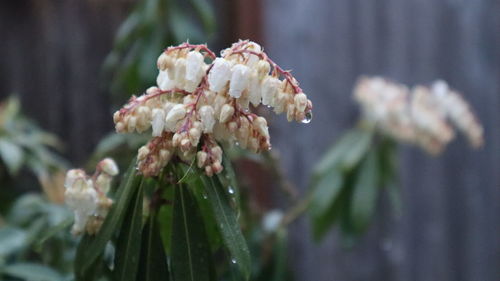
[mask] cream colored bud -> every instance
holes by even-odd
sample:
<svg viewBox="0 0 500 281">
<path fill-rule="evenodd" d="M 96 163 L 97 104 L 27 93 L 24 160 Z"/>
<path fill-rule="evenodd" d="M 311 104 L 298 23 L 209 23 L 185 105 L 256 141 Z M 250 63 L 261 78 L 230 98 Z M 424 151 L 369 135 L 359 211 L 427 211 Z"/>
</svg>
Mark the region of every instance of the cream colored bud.
<svg viewBox="0 0 500 281">
<path fill-rule="evenodd" d="M 217 159 L 221 159 L 222 157 L 222 150 L 220 146 L 215 146 L 211 148 L 211 152 L 213 156 Z"/>
<path fill-rule="evenodd" d="M 214 109 L 210 106 L 209 105 L 205 105 L 200 108 L 198 112 L 199 113 L 199 117 L 203 125 L 204 131 L 206 133 L 211 133 L 213 129 L 213 127 L 215 123 L 214 113 Z"/>
<path fill-rule="evenodd" d="M 171 56 L 167 55 L 164 51 L 159 57 L 157 61 L 157 66 L 159 70 L 163 70 L 163 71 L 174 66 L 174 60 Z"/>
<path fill-rule="evenodd" d="M 208 154 L 207 153 L 203 151 L 199 151 L 198 153 L 197 151 L 197 166 L 200 168 L 204 167 L 207 160 L 208 156 Z"/>
<path fill-rule="evenodd" d="M 171 132 L 175 131 L 175 129 L 176 125 L 179 120 L 184 118 L 186 114 L 186 109 L 184 105 L 180 104 L 176 104 L 168 113 L 166 117 L 165 124 L 165 128 Z"/>
<path fill-rule="evenodd" d="M 244 65 L 240 64 L 236 64 L 232 69 L 232 73 L 230 83 L 229 95 L 235 98 L 239 98 L 242 94 L 242 93 L 248 86 L 250 75 L 250 71 L 248 67 Z"/>
<path fill-rule="evenodd" d="M 295 112 L 295 105 L 293 104 L 288 104 L 287 107 L 287 118 L 288 122 L 290 122 L 294 120 Z"/>
<path fill-rule="evenodd" d="M 153 109 L 152 114 L 152 119 L 151 123 L 152 127 L 152 136 L 156 137 L 161 135 L 164 129 L 165 125 L 165 114 L 163 110 L 161 109 Z"/>
<path fill-rule="evenodd" d="M 224 123 L 230 120 L 234 114 L 235 110 L 234 107 L 228 104 L 224 104 L 221 109 L 219 120 L 222 123 Z"/>
<path fill-rule="evenodd" d="M 113 115 L 113 120 L 115 124 L 118 123 L 121 118 L 121 116 L 120 111 L 116 111 Z"/>
<path fill-rule="evenodd" d="M 260 60 L 257 65 L 258 79 L 261 80 L 263 79 L 269 74 L 270 70 L 270 63 L 265 60 Z"/>
<path fill-rule="evenodd" d="M 220 162 L 214 162 L 212 165 L 212 169 L 213 173 L 217 174 L 221 172 L 223 169 L 223 168 Z"/>
<path fill-rule="evenodd" d="M 227 126 L 229 131 L 233 133 L 238 129 L 238 124 L 234 121 L 230 121 L 232 122 L 229 122 Z"/>
<path fill-rule="evenodd" d="M 274 102 L 275 97 L 278 93 L 278 89 L 279 89 L 281 83 L 280 80 L 274 77 L 267 77 L 263 80 L 262 85 L 262 93 L 261 91 L 262 97 L 262 104 L 266 105 L 270 105 Z"/>
<path fill-rule="evenodd" d="M 172 155 L 170 151 L 166 149 L 161 149 L 159 155 L 160 160 L 164 162 L 168 162 L 170 160 L 171 156 Z"/>
<path fill-rule="evenodd" d="M 118 166 L 114 160 L 110 158 L 106 158 L 102 160 L 101 160 L 98 165 L 102 171 L 111 176 L 116 176 L 119 172 Z"/>
<path fill-rule="evenodd" d="M 192 147 L 197 146 L 198 143 L 201 136 L 201 131 L 199 129 L 195 128 L 191 128 L 189 131 L 190 140 Z"/>
<path fill-rule="evenodd" d="M 147 157 L 150 152 L 149 148 L 147 146 L 143 146 L 138 150 L 138 154 L 137 159 L 139 160 L 143 160 Z"/>
<path fill-rule="evenodd" d="M 294 101 L 295 107 L 296 107 L 298 111 L 304 111 L 307 106 L 308 100 L 307 101 L 307 96 L 303 93 L 299 93 L 294 96 Z"/>
<path fill-rule="evenodd" d="M 207 176 L 211 176 L 213 175 L 213 171 L 211 166 L 206 166 L 205 169 L 205 173 Z"/>
<path fill-rule="evenodd" d="M 125 132 L 125 124 L 122 122 L 118 122 L 117 124 L 116 122 L 115 128 L 118 133 L 122 133 Z"/>
<path fill-rule="evenodd" d="M 254 121 L 253 123 L 254 127 L 260 135 L 264 136 L 265 138 L 269 138 L 269 135 L 267 123 L 266 119 L 262 117 L 257 117 Z"/>
<path fill-rule="evenodd" d="M 133 116 L 128 119 L 127 127 L 127 131 L 129 132 L 133 132 L 135 130 L 137 122 L 137 118 L 134 116 Z"/>
</svg>

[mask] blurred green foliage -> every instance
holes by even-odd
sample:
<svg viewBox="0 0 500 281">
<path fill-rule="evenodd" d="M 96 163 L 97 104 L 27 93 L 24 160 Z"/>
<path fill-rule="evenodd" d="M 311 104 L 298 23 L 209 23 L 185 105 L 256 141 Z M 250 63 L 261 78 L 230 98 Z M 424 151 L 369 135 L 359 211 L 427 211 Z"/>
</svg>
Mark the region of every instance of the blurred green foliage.
<svg viewBox="0 0 500 281">
<path fill-rule="evenodd" d="M 384 187 L 388 188 L 389 193 L 396 192 L 395 185 L 397 180 L 396 176 L 396 144 L 386 137 L 377 134 L 369 128 L 354 128 L 344 134 L 323 157 L 314 168 L 310 192 L 309 212 L 312 218 L 313 232 L 315 238 L 319 240 L 335 225 L 339 226 L 346 242 L 352 241 L 367 230 L 376 209 L 376 203 Z M 398 200 L 398 196 L 393 196 L 392 199 Z M 397 205 L 397 201 L 392 202 Z"/>
<path fill-rule="evenodd" d="M 139 94 L 155 83 L 157 74 L 156 61 L 162 50 L 171 45 L 188 40 L 193 43 L 205 43 L 215 31 L 215 17 L 211 6 L 207 0 L 141 0 L 120 27 L 115 38 L 114 47 L 107 57 L 103 66 L 105 88 L 109 88 L 116 104 L 121 104 L 133 94 Z"/>
<path fill-rule="evenodd" d="M 72 222 L 72 214 L 66 207 L 51 202 L 39 194 L 29 193 L 19 197 L 5 216 L 0 229 L 0 280 L 30 280 L 51 281 L 68 280 L 72 275 L 72 263 L 77 240 L 69 232 L 69 227 Z"/>
</svg>

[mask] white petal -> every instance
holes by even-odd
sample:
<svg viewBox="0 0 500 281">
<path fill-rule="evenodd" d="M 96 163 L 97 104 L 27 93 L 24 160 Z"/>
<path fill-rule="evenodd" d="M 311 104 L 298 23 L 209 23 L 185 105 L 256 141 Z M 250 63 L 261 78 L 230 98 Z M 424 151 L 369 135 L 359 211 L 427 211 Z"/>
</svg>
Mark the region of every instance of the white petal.
<svg viewBox="0 0 500 281">
<path fill-rule="evenodd" d="M 248 87 L 249 80 L 250 76 L 250 72 L 248 67 L 244 65 L 240 64 L 236 64 L 238 65 L 233 66 L 230 84 L 229 95 L 235 98 L 239 98 L 244 90 Z"/>
</svg>

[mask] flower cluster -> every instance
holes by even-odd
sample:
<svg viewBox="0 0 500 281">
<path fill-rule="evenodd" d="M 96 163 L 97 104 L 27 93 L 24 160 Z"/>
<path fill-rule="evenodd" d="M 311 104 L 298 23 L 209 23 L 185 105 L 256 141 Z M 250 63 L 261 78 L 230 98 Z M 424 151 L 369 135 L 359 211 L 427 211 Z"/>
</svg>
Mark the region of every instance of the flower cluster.
<svg viewBox="0 0 500 281">
<path fill-rule="evenodd" d="M 71 232 L 76 235 L 83 233 L 94 234 L 98 232 L 113 202 L 107 195 L 111 184 L 112 178 L 118 174 L 118 168 L 115 162 L 111 158 L 106 158 L 98 163 L 95 173 L 90 177 L 83 170 L 79 169 L 69 170 L 66 175 L 65 184 L 66 191 L 64 195 L 66 204 L 74 211 L 74 224 Z"/>
<path fill-rule="evenodd" d="M 118 133 L 144 132 L 151 129 L 153 138 L 138 151 L 138 169 L 144 176 L 156 176 L 174 155 L 185 161 L 192 161 L 196 157 L 197 164 L 208 176 L 222 171 L 222 150 L 218 143 L 225 142 L 235 144 L 254 152 L 271 149 L 270 138 L 266 119 L 251 112 L 250 105 L 257 106 L 261 104 L 274 108 L 275 113 L 286 113 L 287 119 L 308 122 L 311 118 L 312 103 L 303 92 L 295 78 L 288 72 L 276 65 L 256 43 L 247 40 L 235 43 L 218 57 L 204 45 L 194 45 L 187 43 L 167 48 L 158 58 L 157 65 L 159 72 L 156 86 L 149 88 L 144 95 L 137 97 L 133 96 L 126 105 L 114 114 L 115 127 Z"/>
<path fill-rule="evenodd" d="M 417 144 L 430 154 L 439 154 L 444 148 L 455 136 L 455 127 L 466 135 L 471 145 L 476 148 L 483 145 L 483 128 L 472 112 L 467 102 L 456 92 L 450 89 L 445 81 L 436 81 L 429 87 L 419 85 L 410 89 L 404 85 L 394 83 L 379 77 L 369 78 L 365 77 L 360 79 L 354 91 L 355 100 L 361 105 L 364 119 L 373 124 L 386 134 L 398 140 Z"/>
</svg>

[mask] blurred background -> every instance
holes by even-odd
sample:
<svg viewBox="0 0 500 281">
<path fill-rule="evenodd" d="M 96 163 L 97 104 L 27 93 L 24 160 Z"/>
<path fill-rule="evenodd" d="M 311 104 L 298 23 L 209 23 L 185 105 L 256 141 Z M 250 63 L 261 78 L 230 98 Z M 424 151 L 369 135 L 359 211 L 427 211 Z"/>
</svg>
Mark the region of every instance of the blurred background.
<svg viewBox="0 0 500 281">
<path fill-rule="evenodd" d="M 394 213 L 388 205 L 387 195 L 380 198 L 375 220 L 366 234 L 353 246 L 345 247 L 334 230 L 319 244 L 312 242 L 308 218 L 304 217 L 290 227 L 288 262 L 296 280 L 381 280 L 476 280 L 487 281 L 500 279 L 500 1 L 474 0 L 256 0 L 170 1 L 154 0 L 141 1 L 127 0 L 19 0 L 0 2 L 0 101 L 16 93 L 24 113 L 43 129 L 58 136 L 64 146 L 62 154 L 74 166 L 84 165 L 101 139 L 114 129 L 111 114 L 132 94 L 138 94 L 156 78 L 155 60 L 163 47 L 190 39 L 191 43 L 207 42 L 212 50 L 218 51 L 239 39 L 250 39 L 260 43 L 272 59 L 286 69 L 291 69 L 314 105 L 314 119 L 309 125 L 288 123 L 283 116 L 275 117 L 271 123 L 273 150 L 279 157 L 285 175 L 303 194 L 308 185 L 311 169 L 337 137 L 357 121 L 358 111 L 351 97 L 352 86 L 361 74 L 380 75 L 411 85 L 444 79 L 470 102 L 485 128 L 485 146 L 479 151 L 469 150 L 464 139 L 453 142 L 440 158 L 431 158 L 416 148 L 403 147 L 400 159 L 402 207 L 400 213 Z M 263 199 L 269 209 L 284 204 L 279 192 L 265 193 Z"/>
</svg>

